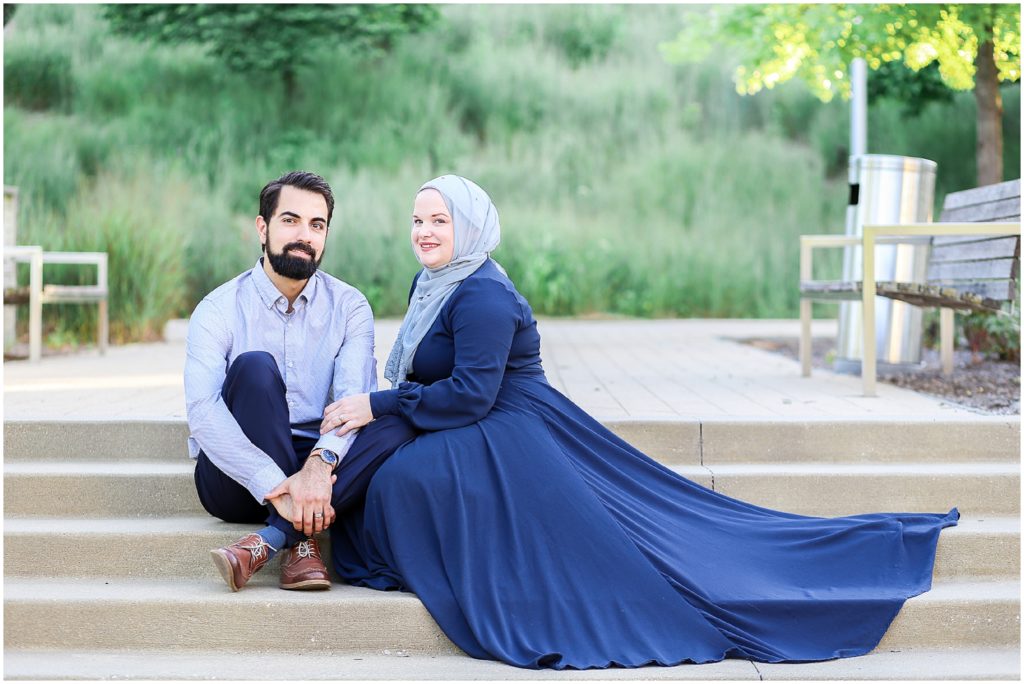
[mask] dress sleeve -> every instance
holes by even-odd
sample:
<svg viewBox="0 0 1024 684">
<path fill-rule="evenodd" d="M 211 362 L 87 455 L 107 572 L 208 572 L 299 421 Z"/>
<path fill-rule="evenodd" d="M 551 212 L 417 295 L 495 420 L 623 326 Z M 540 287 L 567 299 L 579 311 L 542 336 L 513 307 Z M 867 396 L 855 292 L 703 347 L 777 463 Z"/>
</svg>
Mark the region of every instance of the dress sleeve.
<svg viewBox="0 0 1024 684">
<path fill-rule="evenodd" d="M 468 426 L 483 418 L 492 409 L 501 385 L 511 346 L 521 315 L 513 296 L 498 282 L 482 278 L 465 280 L 452 296 L 448 308 L 454 346 L 454 366 L 450 377 L 428 385 L 411 382 L 401 383 L 397 388 L 369 394 L 374 417 L 391 414 L 400 415 L 418 429 L 432 431 Z"/>
</svg>

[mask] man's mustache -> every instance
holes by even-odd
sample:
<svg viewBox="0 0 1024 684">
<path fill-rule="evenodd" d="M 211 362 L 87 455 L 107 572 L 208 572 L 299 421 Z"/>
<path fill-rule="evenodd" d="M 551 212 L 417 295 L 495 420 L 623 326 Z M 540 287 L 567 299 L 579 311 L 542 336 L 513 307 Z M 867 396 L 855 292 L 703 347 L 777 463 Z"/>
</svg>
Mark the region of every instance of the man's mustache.
<svg viewBox="0 0 1024 684">
<path fill-rule="evenodd" d="M 299 242 L 293 242 L 285 245 L 282 251 L 287 252 L 292 250 L 296 250 L 304 252 L 314 259 L 316 257 L 314 249 L 305 243 Z"/>
</svg>

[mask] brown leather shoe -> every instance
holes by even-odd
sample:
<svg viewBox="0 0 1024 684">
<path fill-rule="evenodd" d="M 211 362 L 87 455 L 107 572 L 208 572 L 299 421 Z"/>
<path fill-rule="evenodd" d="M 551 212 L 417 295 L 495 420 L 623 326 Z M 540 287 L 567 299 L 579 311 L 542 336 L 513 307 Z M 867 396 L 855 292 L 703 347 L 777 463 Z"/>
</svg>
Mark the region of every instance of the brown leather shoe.
<svg viewBox="0 0 1024 684">
<path fill-rule="evenodd" d="M 216 567 L 232 591 L 237 591 L 245 585 L 253 575 L 268 562 L 271 547 L 259 534 L 251 533 L 229 545 L 211 551 L 211 556 Z"/>
<path fill-rule="evenodd" d="M 331 581 L 321 556 L 317 541 L 311 538 L 298 543 L 286 551 L 281 564 L 280 586 L 282 589 L 303 590 L 330 589 Z"/>
</svg>

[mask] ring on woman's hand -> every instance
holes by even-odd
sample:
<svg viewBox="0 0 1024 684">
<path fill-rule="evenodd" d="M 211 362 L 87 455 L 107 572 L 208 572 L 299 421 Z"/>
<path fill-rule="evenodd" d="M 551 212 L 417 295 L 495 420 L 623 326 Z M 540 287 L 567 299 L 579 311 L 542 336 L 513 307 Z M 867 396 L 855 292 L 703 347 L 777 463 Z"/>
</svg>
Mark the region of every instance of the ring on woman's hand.
<svg viewBox="0 0 1024 684">
<path fill-rule="evenodd" d="M 324 516 L 323 512 L 316 512 L 312 515 L 314 515 L 314 517 L 321 518 Z"/>
</svg>

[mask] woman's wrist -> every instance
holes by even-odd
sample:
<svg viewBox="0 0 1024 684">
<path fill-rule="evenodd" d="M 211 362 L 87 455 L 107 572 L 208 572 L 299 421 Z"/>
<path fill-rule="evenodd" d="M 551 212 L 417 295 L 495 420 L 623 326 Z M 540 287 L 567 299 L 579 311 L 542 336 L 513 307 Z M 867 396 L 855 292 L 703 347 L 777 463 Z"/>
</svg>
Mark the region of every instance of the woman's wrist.
<svg viewBox="0 0 1024 684">
<path fill-rule="evenodd" d="M 370 409 L 374 419 L 384 415 L 395 415 L 399 413 L 398 408 L 398 390 L 395 389 L 373 392 L 369 393 Z"/>
</svg>

